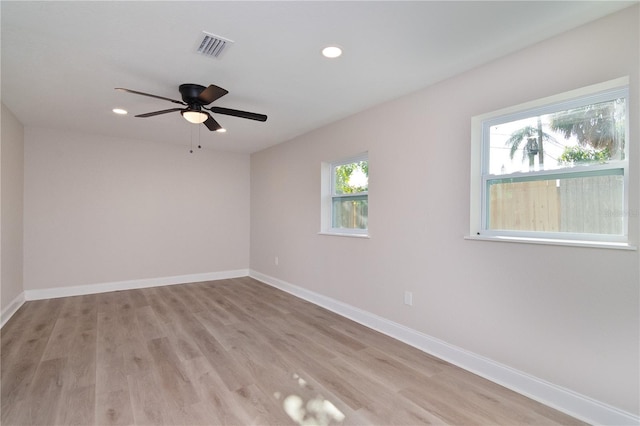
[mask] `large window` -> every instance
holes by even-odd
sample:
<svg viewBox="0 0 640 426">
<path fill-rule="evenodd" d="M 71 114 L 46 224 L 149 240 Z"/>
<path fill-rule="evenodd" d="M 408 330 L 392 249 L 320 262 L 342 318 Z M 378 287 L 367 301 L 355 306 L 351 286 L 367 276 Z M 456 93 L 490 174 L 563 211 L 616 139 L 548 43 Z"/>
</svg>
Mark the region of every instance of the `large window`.
<svg viewBox="0 0 640 426">
<path fill-rule="evenodd" d="M 471 180 L 475 186 L 472 190 L 472 233 L 488 237 L 515 237 L 559 240 L 622 243 L 627 242 L 627 218 L 628 142 L 628 89 L 625 78 L 474 118 L 474 151 L 480 166 L 475 168 L 480 177 Z"/>
<path fill-rule="evenodd" d="M 323 173 L 324 188 L 323 193 L 324 202 L 322 232 L 340 234 L 366 235 L 368 227 L 368 179 L 369 169 L 367 155 L 363 154 L 359 156 L 324 164 Z"/>
</svg>

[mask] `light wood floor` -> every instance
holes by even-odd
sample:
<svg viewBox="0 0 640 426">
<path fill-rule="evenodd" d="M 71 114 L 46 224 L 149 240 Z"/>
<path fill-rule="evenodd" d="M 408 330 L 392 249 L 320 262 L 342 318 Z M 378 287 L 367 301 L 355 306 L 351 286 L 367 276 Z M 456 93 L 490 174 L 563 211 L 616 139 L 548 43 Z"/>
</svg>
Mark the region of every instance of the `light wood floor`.
<svg viewBox="0 0 640 426">
<path fill-rule="evenodd" d="M 572 418 L 309 303 L 248 278 L 235 279 L 26 302 L 1 331 L 1 420 L 3 425 L 49 424 L 105 425 L 112 424 L 229 425 L 348 424 L 449 424 L 453 425 L 582 424 Z"/>
</svg>

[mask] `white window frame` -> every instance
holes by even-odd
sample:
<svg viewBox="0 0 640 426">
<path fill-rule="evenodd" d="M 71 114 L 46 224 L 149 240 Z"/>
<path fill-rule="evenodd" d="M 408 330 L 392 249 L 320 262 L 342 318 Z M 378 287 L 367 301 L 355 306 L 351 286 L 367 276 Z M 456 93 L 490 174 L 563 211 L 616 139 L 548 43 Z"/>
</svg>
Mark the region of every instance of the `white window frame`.
<svg viewBox="0 0 640 426">
<path fill-rule="evenodd" d="M 333 226 L 333 198 L 358 197 L 366 195 L 368 200 L 368 191 L 350 194 L 335 195 L 335 168 L 342 165 L 363 161 L 369 161 L 367 152 L 356 155 L 329 162 L 323 162 L 321 168 L 321 177 L 322 181 L 321 188 L 321 229 L 320 234 L 329 235 L 369 238 L 369 231 L 368 227 L 364 229 L 358 228 L 339 228 Z"/>
<path fill-rule="evenodd" d="M 492 180 L 507 179 L 569 177 L 586 173 L 604 173 L 615 170 L 622 170 L 624 177 L 623 184 L 624 212 L 628 211 L 629 195 L 629 147 L 631 143 L 631 136 L 629 130 L 629 80 L 627 76 L 618 79 L 578 89 L 477 116 L 472 118 L 471 165 L 470 232 L 466 239 L 583 246 L 592 246 L 612 248 L 637 249 L 628 242 L 628 217 L 623 214 L 623 235 L 615 235 L 557 232 L 533 232 L 513 230 L 497 230 L 487 229 L 487 183 Z M 611 161 L 603 165 L 554 169 L 499 175 L 489 175 L 489 130 L 491 126 L 533 116 L 542 115 L 614 99 L 626 98 L 626 127 L 625 154 L 623 160 Z"/>
</svg>

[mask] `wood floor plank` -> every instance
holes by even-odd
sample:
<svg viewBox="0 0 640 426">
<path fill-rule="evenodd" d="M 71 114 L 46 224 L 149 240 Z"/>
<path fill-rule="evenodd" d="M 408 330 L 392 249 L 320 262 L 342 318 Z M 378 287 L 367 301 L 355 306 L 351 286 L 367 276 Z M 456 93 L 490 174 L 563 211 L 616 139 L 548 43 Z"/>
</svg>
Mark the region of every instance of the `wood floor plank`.
<svg viewBox="0 0 640 426">
<path fill-rule="evenodd" d="M 155 291 L 149 296 L 150 306 L 155 314 L 161 321 L 161 325 L 167 338 L 171 341 L 179 357 L 184 360 L 193 358 L 203 355 L 196 344 L 189 329 L 193 325 L 195 320 L 192 314 L 186 308 L 175 302 L 171 303 L 165 299 L 169 293 L 159 291 Z"/>
<path fill-rule="evenodd" d="M 57 425 L 90 425 L 95 424 L 95 385 L 90 385 L 81 387 L 73 387 L 69 389 L 63 388 L 60 399 L 58 411 L 54 423 Z"/>
<path fill-rule="evenodd" d="M 371 405 L 373 401 L 366 390 L 361 389 L 350 380 L 344 380 L 340 373 L 327 362 L 331 360 L 323 360 L 307 356 L 305 352 L 300 351 L 295 347 L 285 344 L 281 346 L 277 346 L 280 355 L 287 359 L 289 363 L 304 371 L 342 400 L 346 404 L 352 409 L 357 410 L 365 406 Z"/>
<path fill-rule="evenodd" d="M 97 304 L 97 309 L 98 313 L 112 312 L 116 309 L 120 298 L 119 297 L 118 292 L 108 292 L 106 293 L 102 293 L 96 296 Z"/>
<path fill-rule="evenodd" d="M 6 326 L 2 328 L 2 342 L 1 346 L 2 354 L 2 362 L 10 362 L 15 359 L 28 357 L 33 359 L 38 358 L 42 355 L 59 314 L 63 301 L 60 299 L 26 302 L 20 310 L 27 313 L 23 321 L 19 322 L 10 320 Z"/>
<path fill-rule="evenodd" d="M 143 307 L 148 306 L 148 301 L 146 297 L 145 292 L 141 289 L 136 289 L 128 291 L 132 305 L 135 308 L 139 308 Z"/>
<path fill-rule="evenodd" d="M 358 352 L 358 358 L 352 358 L 338 357 L 336 362 L 345 368 L 361 375 L 370 377 L 378 382 L 387 389 L 397 392 L 405 388 L 407 384 L 414 382 L 418 383 L 426 381 L 433 376 L 421 370 L 412 368 L 377 349 L 368 347 Z"/>
<path fill-rule="evenodd" d="M 209 312 L 219 318 L 225 325 L 234 322 L 238 322 L 238 319 L 224 308 L 224 297 L 221 293 L 219 287 L 212 285 L 199 285 L 192 288 L 192 292 L 193 296 L 199 299 L 204 309 L 201 311 Z"/>
<path fill-rule="evenodd" d="M 450 424 L 468 424 L 472 423 L 493 424 L 510 424 L 514 422 L 505 411 L 498 409 L 497 401 L 490 394 L 466 386 L 460 387 L 456 381 L 446 374 L 439 374 L 418 386 L 411 384 L 401 391 L 399 393 L 423 408 L 441 418 Z"/>
<path fill-rule="evenodd" d="M 255 384 L 251 384 L 242 387 L 235 391 L 236 394 L 242 405 L 252 418 L 254 424 L 266 424 L 291 425 L 295 424 L 292 420 L 281 407 L 277 399 L 266 394 Z"/>
<path fill-rule="evenodd" d="M 122 340 L 120 336 L 123 331 L 118 326 L 118 317 L 113 313 L 103 312 L 98 314 L 98 329 L 96 346 L 96 393 L 105 395 L 111 392 L 126 389 L 128 385 L 124 367 L 124 358 L 122 352 L 119 350 Z"/>
<path fill-rule="evenodd" d="M 496 424 L 501 425 L 582 425 L 579 421 L 336 314 L 246 277 L 225 280 L 26 302 L 1 330 L 1 421 L 3 425 L 43 424 L 76 425 L 305 425 L 309 424 L 338 425 Z"/>
<path fill-rule="evenodd" d="M 109 391 L 102 394 L 96 393 L 98 399 L 96 402 L 96 425 L 130 425 L 134 424 L 133 409 L 132 411 L 129 389 L 120 389 L 113 391 Z"/>
<path fill-rule="evenodd" d="M 197 393 L 194 388 L 179 359 L 167 338 L 152 339 L 148 344 L 149 350 L 153 358 L 155 369 L 161 380 L 164 392 L 167 393 L 172 400 L 183 406 L 192 404 L 199 401 Z"/>
<path fill-rule="evenodd" d="M 78 322 L 75 318 L 65 318 L 61 316 L 54 322 L 54 326 L 42 357 L 43 360 L 54 359 L 66 356 L 73 340 Z"/>
<path fill-rule="evenodd" d="M 201 357 L 188 360 L 184 362 L 185 368 L 193 383 L 197 384 L 197 390 L 201 401 L 207 409 L 206 414 L 209 420 L 206 424 L 225 425 L 247 425 L 253 423 L 253 419 L 249 413 L 243 407 L 242 403 L 234 392 L 229 390 L 217 371 L 209 362 L 206 358 Z"/>
<path fill-rule="evenodd" d="M 29 406 L 29 419 L 28 424 L 43 425 L 50 423 L 57 416 L 62 394 L 63 380 L 62 380 L 64 368 L 67 361 L 66 358 L 43 360 L 39 365 L 34 378 L 32 386 L 32 390 L 29 396 L 30 401 Z"/>
<path fill-rule="evenodd" d="M 16 321 L 10 320 L 3 328 L 1 338 L 0 377 L 1 387 L 0 391 L 1 411 L 2 424 L 13 415 L 20 415 L 26 411 L 22 406 L 29 406 L 29 393 L 33 390 L 32 382 L 38 368 L 64 301 L 60 299 L 50 300 L 27 302 L 21 308 L 27 313 L 20 322 L 20 316 Z"/>
<path fill-rule="evenodd" d="M 97 330 L 97 313 L 95 309 L 84 307 L 80 304 L 80 314 L 75 317 L 76 325 L 73 330 L 69 345 L 66 349 L 67 359 L 62 375 L 62 383 L 60 406 L 56 419 L 56 424 L 86 425 L 95 423 L 95 401 L 96 364 Z M 68 317 L 64 320 L 68 321 L 74 317 Z"/>
<path fill-rule="evenodd" d="M 161 384 L 154 372 L 147 372 L 149 373 L 127 376 L 133 417 L 136 425 L 171 425 L 171 420 L 166 408 L 167 403 L 162 393 L 160 392 Z M 149 390 L 155 390 L 150 393 Z"/>
<path fill-rule="evenodd" d="M 195 289 L 201 287 L 196 283 L 166 287 L 168 291 L 181 301 L 182 305 L 188 306 L 191 313 L 196 313 L 207 310 L 208 306 L 203 303 L 203 298 L 197 296 Z"/>
<path fill-rule="evenodd" d="M 162 337 L 167 337 L 167 331 L 163 324 L 159 320 L 159 319 L 150 305 L 140 307 L 136 308 L 135 313 L 137 322 L 142 338 L 146 340 L 149 340 Z"/>
<path fill-rule="evenodd" d="M 212 365 L 216 366 L 222 379 L 230 390 L 237 390 L 252 383 L 251 378 L 242 370 L 237 362 L 225 349 L 220 343 L 197 319 L 188 309 L 173 296 L 169 296 L 168 304 L 165 315 L 169 318 L 176 318 L 176 323 L 180 328 L 177 338 L 177 345 L 179 348 L 187 344 L 194 355 L 202 354 Z M 188 336 L 188 339 L 182 339 L 178 336 Z M 191 348 L 194 345 L 197 349 Z"/>
<path fill-rule="evenodd" d="M 75 328 L 75 333 L 67 350 L 68 363 L 65 369 L 65 383 L 66 389 L 71 389 L 75 387 L 95 386 L 96 380 L 96 358 L 97 336 L 97 328 L 93 329 L 81 330 L 81 326 Z M 92 320 L 95 325 L 97 322 L 97 317 Z"/>
<path fill-rule="evenodd" d="M 339 395 L 335 394 L 320 382 L 314 379 L 313 375 L 296 366 L 292 369 L 297 373 L 290 374 L 286 379 L 282 379 L 276 382 L 265 381 L 263 385 L 277 388 L 273 395 L 281 402 L 282 409 L 298 424 L 325 424 L 358 425 L 373 424 L 359 411 L 353 410 Z"/>
<path fill-rule="evenodd" d="M 370 347 L 383 348 L 385 353 L 403 362 L 407 365 L 419 370 L 428 375 L 439 373 L 444 369 L 449 369 L 453 367 L 451 364 L 425 353 L 416 348 L 403 344 L 398 344 L 398 341 L 388 336 L 343 317 L 340 321 L 335 321 L 330 326 L 360 341 Z"/>
</svg>

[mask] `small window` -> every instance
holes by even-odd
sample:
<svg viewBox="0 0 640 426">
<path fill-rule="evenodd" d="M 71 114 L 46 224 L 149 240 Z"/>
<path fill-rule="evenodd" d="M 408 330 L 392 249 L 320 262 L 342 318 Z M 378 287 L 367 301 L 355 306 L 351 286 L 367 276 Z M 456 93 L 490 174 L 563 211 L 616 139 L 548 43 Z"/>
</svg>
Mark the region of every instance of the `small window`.
<svg viewBox="0 0 640 426">
<path fill-rule="evenodd" d="M 326 233 L 345 234 L 366 235 L 368 228 L 368 181 L 369 171 L 367 154 L 330 163 L 324 163 L 323 174 L 324 188 L 329 189 L 323 191 L 325 205 L 323 210 L 322 231 Z"/>
<path fill-rule="evenodd" d="M 553 239 L 619 242 L 627 242 L 627 221 L 624 213 L 627 205 L 628 147 L 628 86 L 611 83 L 583 89 L 563 95 L 475 118 L 476 134 L 480 136 L 480 151 L 480 174 L 475 191 L 480 193 L 474 206 L 472 193 L 472 208 L 479 208 L 471 213 L 479 218 L 471 232 L 481 235 Z"/>
</svg>

